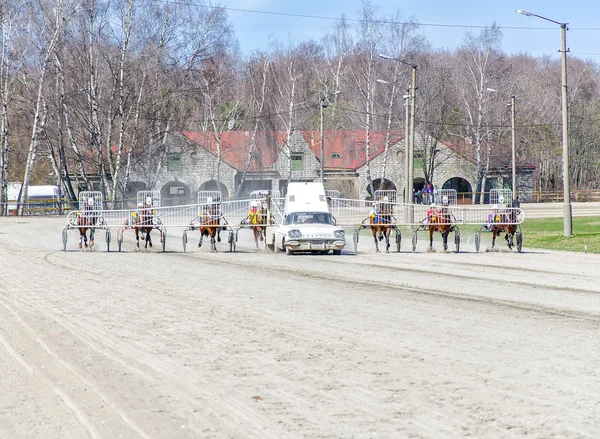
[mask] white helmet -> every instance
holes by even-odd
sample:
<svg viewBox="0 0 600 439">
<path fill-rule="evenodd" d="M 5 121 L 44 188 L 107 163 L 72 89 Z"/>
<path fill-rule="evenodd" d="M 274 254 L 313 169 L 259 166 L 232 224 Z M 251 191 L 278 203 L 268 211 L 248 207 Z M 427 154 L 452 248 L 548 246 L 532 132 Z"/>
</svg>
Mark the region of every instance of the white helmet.
<svg viewBox="0 0 600 439">
<path fill-rule="evenodd" d="M 499 202 L 500 203 L 504 203 L 504 198 L 501 194 L 498 200 Z"/>
<path fill-rule="evenodd" d="M 87 201 L 87 202 L 89 206 L 93 206 L 94 204 L 94 199 L 93 197 L 89 197 Z"/>
<path fill-rule="evenodd" d="M 388 202 L 389 200 L 388 196 L 384 196 L 383 201 Z"/>
<path fill-rule="evenodd" d="M 448 202 L 448 198 L 445 194 L 442 199 L 442 202 L 445 204 L 449 203 Z"/>
<path fill-rule="evenodd" d="M 495 209 L 495 210 L 499 208 L 499 207 L 496 203 L 494 206 L 493 204 L 493 209 Z"/>
<path fill-rule="evenodd" d="M 373 202 L 372 205 L 373 208 L 376 208 L 377 207 L 377 203 Z"/>
<path fill-rule="evenodd" d="M 146 203 L 149 204 L 153 203 L 152 202 L 152 199 L 149 195 L 146 199 Z"/>
<path fill-rule="evenodd" d="M 139 202 L 138 205 L 138 207 L 143 207 L 143 203 L 141 202 Z"/>
<path fill-rule="evenodd" d="M 250 206 L 253 207 L 257 207 L 257 202 L 255 201 L 251 201 Z"/>
<path fill-rule="evenodd" d="M 430 206 L 430 208 L 435 208 L 436 207 L 435 203 L 431 203 Z"/>
</svg>

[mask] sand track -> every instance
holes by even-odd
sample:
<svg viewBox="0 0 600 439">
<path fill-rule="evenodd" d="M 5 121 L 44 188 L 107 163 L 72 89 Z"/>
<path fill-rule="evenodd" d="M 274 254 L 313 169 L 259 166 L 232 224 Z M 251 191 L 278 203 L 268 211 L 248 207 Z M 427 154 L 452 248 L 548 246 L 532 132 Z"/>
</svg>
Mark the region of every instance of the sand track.
<svg viewBox="0 0 600 439">
<path fill-rule="evenodd" d="M 239 253 L 229 253 L 224 239 L 217 254 L 196 246 L 197 236 L 190 233 L 187 253 L 182 253 L 180 232 L 169 229 L 166 254 L 155 248 L 148 252 L 134 250 L 133 232 L 127 230 L 122 252 L 107 252 L 102 238 L 93 251 L 76 251 L 76 234 L 69 231 L 68 252 L 60 251 L 64 218 L 0 218 L 0 370 L 3 393 L 0 403 L 0 436 L 18 438 L 199 438 L 522 437 L 598 437 L 600 429 L 599 331 L 600 327 L 600 276 L 597 255 L 539 251 L 474 253 L 463 235 L 460 254 L 425 251 L 375 254 L 372 242 L 361 238 L 358 255 L 314 256 L 255 253 L 249 232 L 240 231 Z"/>
</svg>

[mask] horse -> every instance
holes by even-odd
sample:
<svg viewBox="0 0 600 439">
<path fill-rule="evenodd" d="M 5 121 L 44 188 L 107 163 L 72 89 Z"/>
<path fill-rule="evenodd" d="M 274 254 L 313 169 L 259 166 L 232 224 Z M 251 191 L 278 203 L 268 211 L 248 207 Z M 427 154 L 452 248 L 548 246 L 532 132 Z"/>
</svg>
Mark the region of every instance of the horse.
<svg viewBox="0 0 600 439">
<path fill-rule="evenodd" d="M 443 207 L 434 213 L 429 219 L 429 227 L 430 247 L 430 251 L 434 250 L 433 249 L 433 232 L 438 231 L 441 233 L 443 241 L 443 247 L 444 251 L 448 251 L 448 236 L 452 229 L 452 222 L 451 215 L 448 211 L 447 207 Z"/>
<path fill-rule="evenodd" d="M 204 211 L 200 217 L 200 222 L 198 227 L 200 232 L 200 237 L 198 245 L 199 249 L 202 245 L 204 236 L 210 236 L 211 250 L 213 252 L 217 252 L 216 242 L 221 242 L 220 233 L 221 230 L 220 221 L 221 216 L 217 204 L 212 204 L 204 207 Z"/>
<path fill-rule="evenodd" d="M 145 240 L 145 245 L 144 247 L 147 251 L 148 247 L 152 248 L 152 242 L 150 234 L 153 228 L 153 214 L 151 205 L 144 203 L 142 207 L 138 210 L 135 225 L 135 231 L 137 247 L 139 250 L 140 246 L 140 234 L 142 240 Z"/>
<path fill-rule="evenodd" d="M 267 208 L 266 201 L 264 200 L 258 203 L 258 207 L 255 213 L 251 218 L 249 215 L 248 219 L 250 223 L 254 238 L 257 251 L 259 248 L 259 241 L 264 241 L 264 237 L 266 232 L 267 220 Z"/>
<path fill-rule="evenodd" d="M 97 217 L 89 210 L 85 210 L 77 217 L 77 223 L 78 229 L 80 234 L 78 247 L 82 250 L 82 247 L 88 248 L 87 230 L 90 229 L 90 238 L 89 247 L 92 248 L 94 244 L 95 225 Z"/>
<path fill-rule="evenodd" d="M 505 238 L 507 242 L 507 245 L 511 251 L 514 246 L 514 237 L 517 231 L 517 214 L 516 209 L 510 209 L 509 213 L 501 212 L 494 214 L 493 223 L 491 229 L 493 234 L 492 241 L 492 248 L 496 247 L 495 246 L 496 237 L 503 232 L 505 233 Z"/>
<path fill-rule="evenodd" d="M 381 241 L 385 238 L 386 244 L 386 253 L 389 253 L 390 244 L 389 239 L 393 227 L 392 220 L 393 214 L 391 206 L 383 204 L 378 213 L 370 216 L 370 225 L 376 248 L 376 252 L 380 252 L 378 244 L 378 240 Z"/>
</svg>

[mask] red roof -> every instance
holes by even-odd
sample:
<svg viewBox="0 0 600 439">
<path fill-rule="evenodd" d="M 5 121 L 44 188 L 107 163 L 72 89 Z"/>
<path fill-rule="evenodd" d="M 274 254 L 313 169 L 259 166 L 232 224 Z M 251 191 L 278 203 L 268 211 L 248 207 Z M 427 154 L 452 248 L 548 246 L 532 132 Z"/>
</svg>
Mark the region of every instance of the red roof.
<svg viewBox="0 0 600 439">
<path fill-rule="evenodd" d="M 365 149 L 365 130 L 355 131 L 332 130 L 324 132 L 324 153 L 325 157 L 324 168 L 332 169 L 354 170 L 366 164 Z M 287 139 L 287 132 L 283 131 L 271 132 L 262 131 L 257 133 L 253 152 L 255 159 L 251 161 L 250 171 L 262 171 L 272 167 Z M 252 133 L 239 131 L 223 131 L 221 141 L 221 156 L 223 161 L 238 170 L 243 170 L 246 164 Z M 181 132 L 184 136 L 213 154 L 217 156 L 217 142 L 213 132 Z M 371 160 L 384 152 L 386 132 L 382 131 L 370 131 L 371 151 L 370 156 Z M 301 134 L 318 159 L 320 159 L 320 131 L 300 131 Z M 404 131 L 391 131 L 390 136 L 390 145 L 395 144 L 404 138 Z"/>
<path fill-rule="evenodd" d="M 365 146 L 366 135 L 364 130 L 358 131 L 331 130 L 324 132 L 324 152 L 325 158 L 324 167 L 328 169 L 350 169 L 354 170 L 361 167 L 366 163 Z M 385 147 L 386 131 L 370 131 L 370 161 L 385 151 Z M 320 159 L 320 131 L 303 131 L 302 135 L 315 154 L 318 159 Z M 404 138 L 404 131 L 392 131 L 390 134 L 390 145 L 394 145 Z"/>
<path fill-rule="evenodd" d="M 250 164 L 249 171 L 261 171 L 271 168 L 278 156 L 287 136 L 287 132 L 272 132 L 260 131 L 256 133 L 255 144 L 252 151 L 254 158 Z M 251 141 L 252 132 L 244 131 L 223 131 L 221 138 L 221 157 L 223 161 L 239 171 L 245 168 Z M 182 132 L 181 134 L 202 147 L 216 156 L 217 154 L 217 140 L 213 132 Z"/>
</svg>

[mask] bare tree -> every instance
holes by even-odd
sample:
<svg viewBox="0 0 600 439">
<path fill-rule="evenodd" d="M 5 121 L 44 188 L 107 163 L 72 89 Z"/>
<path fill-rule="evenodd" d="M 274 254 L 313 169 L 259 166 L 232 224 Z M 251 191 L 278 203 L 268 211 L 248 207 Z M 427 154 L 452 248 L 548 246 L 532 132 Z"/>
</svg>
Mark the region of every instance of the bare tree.
<svg viewBox="0 0 600 439">
<path fill-rule="evenodd" d="M 23 215 L 23 201 L 27 196 L 29 183 L 36 156 L 38 144 L 38 139 L 42 123 L 43 103 L 44 82 L 48 65 L 53 56 L 55 44 L 59 38 L 63 28 L 76 13 L 80 5 L 80 1 L 66 2 L 66 5 L 62 0 L 58 0 L 53 4 L 39 3 L 37 27 L 39 31 L 37 40 L 43 45 L 42 50 L 43 56 L 39 63 L 38 71 L 36 100 L 34 106 L 34 113 L 29 147 L 22 185 L 18 198 L 17 209 L 18 214 Z"/>
<path fill-rule="evenodd" d="M 475 151 L 477 175 L 475 203 L 479 202 L 483 188 L 483 184 L 486 173 L 486 162 L 489 158 L 489 154 L 485 157 L 483 143 L 486 135 L 484 127 L 485 117 L 485 108 L 490 81 L 498 77 L 498 72 L 494 69 L 501 57 L 499 50 L 502 34 L 496 23 L 484 28 L 478 36 L 474 36 L 469 33 L 466 34 L 465 43 L 458 53 L 457 65 L 459 90 L 466 114 L 467 129 L 462 137 L 471 142 Z"/>
</svg>

